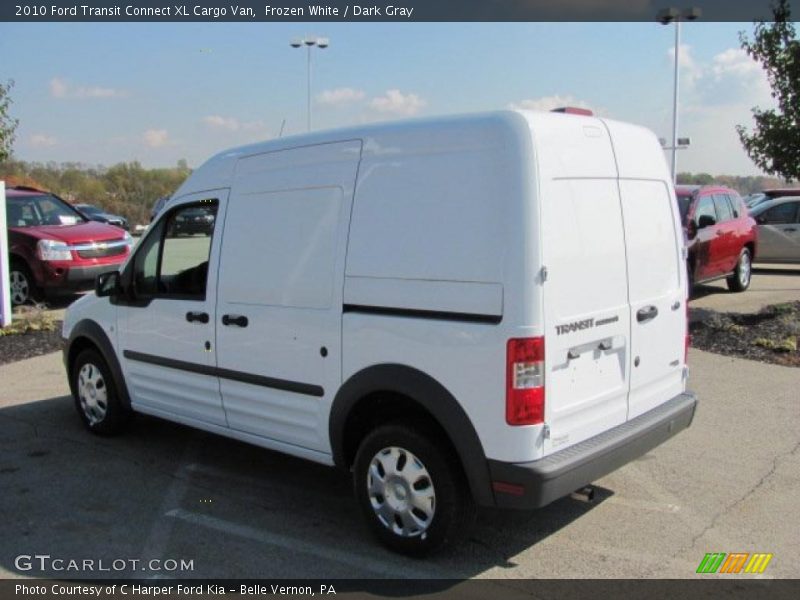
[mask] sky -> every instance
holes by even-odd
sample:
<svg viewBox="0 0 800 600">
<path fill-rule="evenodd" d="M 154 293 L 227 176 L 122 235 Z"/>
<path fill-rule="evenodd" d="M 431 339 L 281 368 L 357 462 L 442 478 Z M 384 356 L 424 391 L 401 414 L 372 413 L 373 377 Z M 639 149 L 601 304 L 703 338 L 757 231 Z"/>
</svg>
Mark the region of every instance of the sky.
<svg viewBox="0 0 800 600">
<path fill-rule="evenodd" d="M 521 107 L 547 110 L 564 105 L 587 107 L 606 117 L 640 124 L 671 141 L 674 27 L 650 23 L 5 23 L 0 23 L 0 80 L 14 79 L 12 115 L 20 120 L 14 152 L 17 159 L 106 165 L 135 160 L 148 167 L 173 166 L 182 158 L 195 168 L 214 153 L 230 147 L 278 136 L 306 132 L 307 50 L 290 48 L 291 39 L 309 35 L 329 37 L 330 47 L 312 50 L 313 127 L 323 129 L 376 121 Z M 691 22 L 681 25 L 679 135 L 691 137 L 691 148 L 678 151 L 678 171 L 752 176 L 761 173 L 741 148 L 734 126 L 752 124 L 750 108 L 773 106 L 763 70 L 739 48 L 739 31 L 752 34 L 752 24 Z"/>
</svg>

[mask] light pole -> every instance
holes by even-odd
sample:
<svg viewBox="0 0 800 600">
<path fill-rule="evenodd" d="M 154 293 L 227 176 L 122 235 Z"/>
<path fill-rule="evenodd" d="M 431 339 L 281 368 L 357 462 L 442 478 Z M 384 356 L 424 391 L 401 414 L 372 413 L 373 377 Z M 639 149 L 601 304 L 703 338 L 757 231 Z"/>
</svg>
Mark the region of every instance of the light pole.
<svg viewBox="0 0 800 600">
<path fill-rule="evenodd" d="M 306 46 L 307 50 L 307 128 L 310 133 L 312 126 L 312 68 L 311 49 L 316 46 L 321 49 L 327 48 L 329 44 L 328 38 L 309 36 L 293 39 L 290 43 L 291 47 L 298 48 Z"/>
<path fill-rule="evenodd" d="M 657 20 L 664 25 L 667 25 L 674 22 L 675 26 L 674 71 L 673 104 L 672 136 L 671 155 L 671 165 L 673 181 L 677 181 L 677 160 L 678 138 L 678 108 L 679 86 L 679 64 L 680 42 L 680 25 L 681 21 L 693 21 L 699 18 L 702 13 L 701 9 L 694 7 L 680 10 L 676 8 L 665 8 L 658 12 Z"/>
</svg>

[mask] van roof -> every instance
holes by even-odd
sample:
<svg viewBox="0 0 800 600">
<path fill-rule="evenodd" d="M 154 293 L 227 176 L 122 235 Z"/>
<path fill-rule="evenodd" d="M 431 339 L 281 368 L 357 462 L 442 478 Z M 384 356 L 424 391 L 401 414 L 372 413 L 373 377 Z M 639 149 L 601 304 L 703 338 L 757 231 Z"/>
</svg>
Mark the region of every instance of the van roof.
<svg viewBox="0 0 800 600">
<path fill-rule="evenodd" d="M 385 144 L 404 136 L 425 133 L 425 144 L 434 145 L 438 142 L 451 144 L 458 131 L 473 131 L 477 128 L 495 131 L 499 128 L 518 135 L 529 132 L 534 121 L 539 124 L 563 122 L 569 120 L 605 121 L 610 127 L 615 122 L 594 116 L 523 110 L 502 110 L 468 114 L 418 118 L 376 123 L 318 131 L 279 138 L 231 148 L 214 155 L 198 168 L 175 193 L 173 197 L 194 192 L 228 187 L 232 184 L 235 166 L 238 160 L 244 157 L 313 145 L 354 140 L 363 140 L 363 155 L 391 153 L 393 149 Z M 450 137 L 436 134 L 437 129 L 441 134 L 448 133 Z"/>
</svg>

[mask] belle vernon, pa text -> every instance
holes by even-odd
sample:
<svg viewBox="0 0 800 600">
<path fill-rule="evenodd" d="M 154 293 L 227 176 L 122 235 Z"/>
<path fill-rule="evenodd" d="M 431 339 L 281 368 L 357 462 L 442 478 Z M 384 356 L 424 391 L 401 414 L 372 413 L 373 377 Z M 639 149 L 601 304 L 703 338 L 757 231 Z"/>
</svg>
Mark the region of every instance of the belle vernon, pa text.
<svg viewBox="0 0 800 600">
<path fill-rule="evenodd" d="M 216 584 L 194 585 L 171 585 L 167 586 L 128 584 L 100 584 L 82 585 L 58 583 L 60 584 L 40 585 L 16 584 L 15 589 L 16 595 L 41 595 L 49 593 L 53 595 L 68 596 L 98 596 L 115 594 L 137 596 L 194 596 L 201 595 L 210 596 L 232 594 L 260 596 L 270 594 L 275 596 L 290 595 L 296 596 L 337 595 L 333 585 L 319 585 L 318 588 L 310 586 L 256 585 L 225 586 Z"/>
</svg>

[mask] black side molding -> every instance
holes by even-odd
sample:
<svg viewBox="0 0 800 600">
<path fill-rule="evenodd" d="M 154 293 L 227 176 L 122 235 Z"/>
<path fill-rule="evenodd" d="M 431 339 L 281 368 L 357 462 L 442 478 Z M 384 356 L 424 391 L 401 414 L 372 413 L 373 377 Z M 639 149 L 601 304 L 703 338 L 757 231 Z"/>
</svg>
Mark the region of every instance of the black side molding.
<svg viewBox="0 0 800 600">
<path fill-rule="evenodd" d="M 343 304 L 343 313 L 355 313 L 423 319 L 479 323 L 496 325 L 502 321 L 502 315 L 497 315 L 429 310 L 354 304 Z"/>
<path fill-rule="evenodd" d="M 252 374 L 233 370 L 194 363 L 128 350 L 124 350 L 123 354 L 125 358 L 136 361 L 178 370 L 201 374 L 259 386 L 313 396 L 320 397 L 324 396 L 324 390 L 321 386 Z"/>
</svg>

